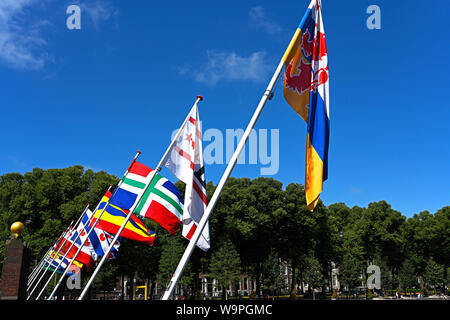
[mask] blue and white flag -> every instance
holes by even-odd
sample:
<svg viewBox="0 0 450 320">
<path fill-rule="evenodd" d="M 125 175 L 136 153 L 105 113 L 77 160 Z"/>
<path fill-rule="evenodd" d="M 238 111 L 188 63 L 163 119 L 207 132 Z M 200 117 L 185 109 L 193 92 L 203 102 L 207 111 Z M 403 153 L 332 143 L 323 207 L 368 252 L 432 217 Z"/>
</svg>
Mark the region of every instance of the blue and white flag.
<svg viewBox="0 0 450 320">
<path fill-rule="evenodd" d="M 99 257 L 103 257 L 105 253 L 108 249 L 114 237 L 114 236 L 98 228 L 94 228 L 94 229 L 90 234 L 84 245 L 84 246 L 91 251 L 91 253 L 95 261 Z M 92 217 L 93 213 L 88 209 L 84 215 L 79 225 L 78 230 L 80 237 L 78 241 L 79 244 L 83 243 L 86 238 L 92 227 L 89 226 L 91 217 Z M 119 237 L 109 254 L 108 259 L 112 259 L 117 258 L 118 250 L 120 245 L 121 237 Z"/>
</svg>

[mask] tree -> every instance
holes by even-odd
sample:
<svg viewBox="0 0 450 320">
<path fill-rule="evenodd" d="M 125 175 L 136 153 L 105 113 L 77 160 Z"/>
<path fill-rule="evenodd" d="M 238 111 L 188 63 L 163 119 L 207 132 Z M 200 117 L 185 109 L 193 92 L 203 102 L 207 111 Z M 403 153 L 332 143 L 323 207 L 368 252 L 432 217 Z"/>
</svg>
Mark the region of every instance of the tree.
<svg viewBox="0 0 450 320">
<path fill-rule="evenodd" d="M 424 272 L 423 279 L 425 283 L 428 287 L 432 287 L 433 289 L 437 289 L 443 287 L 444 285 L 445 280 L 444 273 L 444 266 L 437 263 L 431 258 L 430 257 L 427 261 L 427 265 Z"/>
<path fill-rule="evenodd" d="M 400 286 L 404 289 L 415 287 L 417 284 L 417 276 L 415 271 L 414 264 L 409 260 L 405 260 L 402 265 L 399 271 L 398 277 L 400 284 Z"/>
<path fill-rule="evenodd" d="M 363 265 L 360 259 L 354 255 L 349 252 L 345 254 L 339 267 L 339 280 L 342 285 L 347 288 L 348 293 L 349 292 L 356 287 L 361 285 L 361 277 Z"/>
<path fill-rule="evenodd" d="M 322 267 L 318 260 L 315 257 L 311 256 L 307 258 L 307 267 L 304 273 L 304 279 L 308 284 L 308 289 L 312 291 L 313 298 L 315 301 L 315 289 L 320 288 L 325 284 L 326 284 L 326 279 L 323 275 L 323 272 Z"/>
<path fill-rule="evenodd" d="M 109 185 L 117 182 L 118 178 L 103 171 L 94 173 L 91 169 L 86 170 L 82 166 L 76 165 L 61 169 L 51 169 L 45 170 L 38 168 L 24 174 L 11 173 L 0 176 L 0 242 L 4 243 L 9 236 L 9 226 L 16 221 L 22 221 L 26 227 L 22 235 L 32 250 L 32 259 L 40 259 L 47 250 L 67 227 L 72 220 L 76 221 L 89 202 L 92 207 L 97 204 Z M 0 261 L 3 261 L 4 252 L 0 250 Z"/>
<path fill-rule="evenodd" d="M 303 185 L 292 183 L 285 188 L 282 199 L 284 203 L 283 207 L 274 211 L 274 216 L 275 224 L 273 228 L 272 238 L 274 247 L 281 258 L 289 262 L 292 268 L 293 279 L 291 285 L 291 291 L 294 291 L 295 286 L 298 281 L 295 278 L 296 273 L 301 275 L 305 267 L 305 258 L 310 252 L 314 250 L 317 225 L 315 218 L 308 209 L 306 205 L 306 199 Z"/>
<path fill-rule="evenodd" d="M 234 284 L 239 281 L 241 272 L 241 262 L 239 254 L 236 250 L 233 244 L 229 240 L 225 240 L 222 244 L 219 249 L 212 254 L 209 269 L 209 278 L 217 280 L 218 284 L 222 289 L 222 298 L 227 300 L 227 287 Z"/>
<path fill-rule="evenodd" d="M 214 231 L 221 230 L 220 234 L 226 234 L 236 247 L 242 259 L 242 266 L 249 270 L 256 281 L 256 293 L 261 294 L 261 271 L 262 265 L 270 251 L 274 235 L 276 222 L 274 212 L 283 207 L 283 192 L 281 183 L 271 178 L 259 178 L 252 180 L 245 178 L 240 179 L 230 178 L 224 187 L 221 196 L 218 201 L 214 214 Z M 220 223 L 223 225 L 219 226 L 215 223 Z M 210 249 L 217 250 L 215 247 Z"/>
<path fill-rule="evenodd" d="M 279 295 L 281 290 L 285 285 L 285 280 L 283 276 L 284 272 L 281 269 L 281 262 L 277 254 L 273 248 L 267 258 L 263 264 L 262 271 L 264 288 L 271 291 L 271 295 Z"/>
<path fill-rule="evenodd" d="M 185 250 L 185 246 L 182 240 L 181 235 L 179 230 L 175 236 L 165 235 L 161 236 L 161 257 L 159 261 L 158 275 L 157 279 L 158 283 L 164 287 L 167 285 L 173 274 Z M 177 284 L 187 288 L 191 284 L 193 279 L 192 266 L 191 262 L 188 262 L 185 267 L 182 275 Z"/>
</svg>

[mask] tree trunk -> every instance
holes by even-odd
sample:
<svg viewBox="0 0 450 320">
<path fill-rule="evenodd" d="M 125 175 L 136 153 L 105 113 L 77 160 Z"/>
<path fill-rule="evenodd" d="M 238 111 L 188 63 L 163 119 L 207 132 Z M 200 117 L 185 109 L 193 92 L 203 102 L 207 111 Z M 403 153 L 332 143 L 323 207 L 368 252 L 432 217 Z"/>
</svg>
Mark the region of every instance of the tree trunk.
<svg viewBox="0 0 450 320">
<path fill-rule="evenodd" d="M 296 279 L 295 275 L 296 271 L 296 267 L 292 264 L 292 271 L 291 286 L 290 291 L 292 294 L 293 290 L 295 295 L 296 291 L 295 293 L 296 289 L 295 291 L 296 283 Z"/>
<path fill-rule="evenodd" d="M 259 296 L 261 296 L 261 264 L 259 263 L 256 264 L 256 271 L 255 269 L 256 276 L 256 294 Z"/>
<path fill-rule="evenodd" d="M 226 291 L 225 286 L 222 286 L 222 300 L 226 300 Z"/>
</svg>

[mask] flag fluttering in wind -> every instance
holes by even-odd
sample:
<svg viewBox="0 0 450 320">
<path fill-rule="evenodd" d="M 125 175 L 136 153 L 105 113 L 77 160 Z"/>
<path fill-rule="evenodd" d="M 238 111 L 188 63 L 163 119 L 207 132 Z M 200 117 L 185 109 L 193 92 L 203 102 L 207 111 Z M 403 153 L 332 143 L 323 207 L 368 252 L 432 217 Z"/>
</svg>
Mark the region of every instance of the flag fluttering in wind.
<svg viewBox="0 0 450 320">
<path fill-rule="evenodd" d="M 55 270 L 55 268 L 57 268 L 56 272 L 61 273 L 63 273 L 69 264 L 69 260 L 62 255 L 53 250 L 52 250 L 46 254 L 42 268 L 47 268 L 48 265 L 49 267 L 50 272 L 51 271 Z M 76 267 L 80 269 L 83 267 L 83 264 L 75 260 L 72 265 L 75 267 L 73 268 L 66 274 L 70 276 L 74 274 L 73 270 Z"/>
<path fill-rule="evenodd" d="M 206 186 L 204 170 L 202 140 L 200 123 L 197 104 L 195 104 L 191 111 L 187 121 L 172 149 L 168 160 L 166 166 L 172 171 L 175 176 L 186 184 L 183 215 L 182 217 L 183 223 L 183 236 L 190 240 L 192 237 L 200 221 L 207 206 L 206 190 Z M 209 223 L 207 222 L 197 243 L 198 247 L 206 252 L 210 246 Z"/>
<path fill-rule="evenodd" d="M 328 156 L 330 120 L 329 109 L 329 86 L 328 61 L 324 28 L 322 17 L 320 0 L 312 0 L 287 50 L 282 59 L 286 67 L 283 85 L 284 96 L 289 104 L 307 123 L 306 163 L 305 176 L 305 191 L 308 209 L 313 210 L 318 202 L 323 183 L 328 178 Z"/>
<path fill-rule="evenodd" d="M 125 221 L 128 214 L 131 214 L 130 219 L 125 226 L 121 234 L 122 237 L 149 244 L 153 244 L 156 234 L 152 231 L 147 229 L 141 221 L 132 213 L 108 202 L 111 194 L 108 190 L 103 197 L 100 204 L 91 221 L 90 226 L 92 226 L 100 215 L 101 213 L 101 217 L 95 227 L 111 234 L 117 234 L 120 228 Z M 106 210 L 102 210 L 106 205 Z"/>
<path fill-rule="evenodd" d="M 102 257 L 105 253 L 112 242 L 113 236 L 103 230 L 96 228 L 91 232 L 89 231 L 93 228 L 89 226 L 93 213 L 91 210 L 87 209 L 81 220 L 80 224 L 81 228 L 78 227 L 80 235 L 80 240 L 91 252 L 95 260 L 97 261 L 98 257 Z M 117 257 L 119 247 L 121 238 L 119 238 L 114 245 L 108 256 L 109 259 L 113 259 Z M 90 236 L 86 239 L 88 234 Z"/>
<path fill-rule="evenodd" d="M 183 213 L 183 202 L 181 194 L 175 185 L 161 175 L 157 174 L 152 178 L 152 169 L 139 162 L 135 161 L 129 170 L 120 187 L 111 201 L 111 205 L 115 205 L 125 209 L 130 209 L 140 198 L 139 202 L 135 208 L 134 213 L 146 218 L 152 219 L 173 234 L 176 232 L 181 224 L 181 217 Z"/>
<path fill-rule="evenodd" d="M 145 192 L 140 202 L 135 210 L 136 214 L 146 218 L 152 219 L 172 234 L 176 232 L 180 226 L 183 212 L 183 200 L 180 191 L 169 180 L 158 174 L 156 174 L 151 183 Z"/>
<path fill-rule="evenodd" d="M 61 252 L 66 255 L 66 257 L 70 259 L 76 255 L 75 260 L 85 265 L 88 271 L 90 268 L 95 262 L 93 257 L 92 252 L 89 248 L 85 246 L 81 246 L 82 245 L 82 244 L 78 236 L 78 231 L 72 227 L 70 231 L 66 236 L 67 241 L 62 245 Z M 81 247 L 81 251 L 77 254 L 77 250 Z"/>
</svg>

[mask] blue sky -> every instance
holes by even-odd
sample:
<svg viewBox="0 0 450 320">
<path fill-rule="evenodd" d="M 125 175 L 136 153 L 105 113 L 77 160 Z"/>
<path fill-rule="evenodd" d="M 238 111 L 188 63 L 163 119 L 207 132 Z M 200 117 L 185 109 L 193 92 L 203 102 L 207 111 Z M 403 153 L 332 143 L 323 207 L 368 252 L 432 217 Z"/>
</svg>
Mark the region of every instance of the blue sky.
<svg viewBox="0 0 450 320">
<path fill-rule="evenodd" d="M 97 171 L 102 170 L 121 176 L 137 150 L 143 151 L 139 161 L 154 167 L 170 141 L 170 135 L 181 123 L 199 93 L 205 99 L 199 106 L 203 130 L 216 129 L 225 134 L 227 129 L 245 128 L 296 28 L 308 4 L 308 0 L 284 1 L 157 1 L 69 0 L 5 0 L 0 3 L 0 105 L 1 110 L 0 173 L 27 172 L 35 168 L 59 168 L 80 164 Z M 449 39 L 447 17 L 450 7 L 449 1 L 416 1 L 356 0 L 342 1 L 322 0 L 330 70 L 330 106 L 331 128 L 329 159 L 329 177 L 321 197 L 326 205 L 338 202 L 362 206 L 374 201 L 385 200 L 407 217 L 424 210 L 434 212 L 450 203 L 450 147 L 448 126 L 450 107 L 446 94 L 450 93 L 449 70 Z M 306 124 L 285 102 L 280 80 L 274 98 L 266 104 L 255 129 L 279 129 L 279 171 L 273 177 L 286 185 L 291 182 L 304 183 Z M 81 7 L 81 30 L 68 30 L 66 9 L 71 3 Z M 246 164 L 236 166 L 231 176 L 257 178 L 264 164 Z M 381 30 L 369 30 L 366 25 L 368 6 L 375 4 L 381 8 Z M 216 184 L 225 169 L 225 164 L 206 165 L 206 178 Z M 173 180 L 171 173 L 165 168 L 162 173 Z"/>
</svg>

